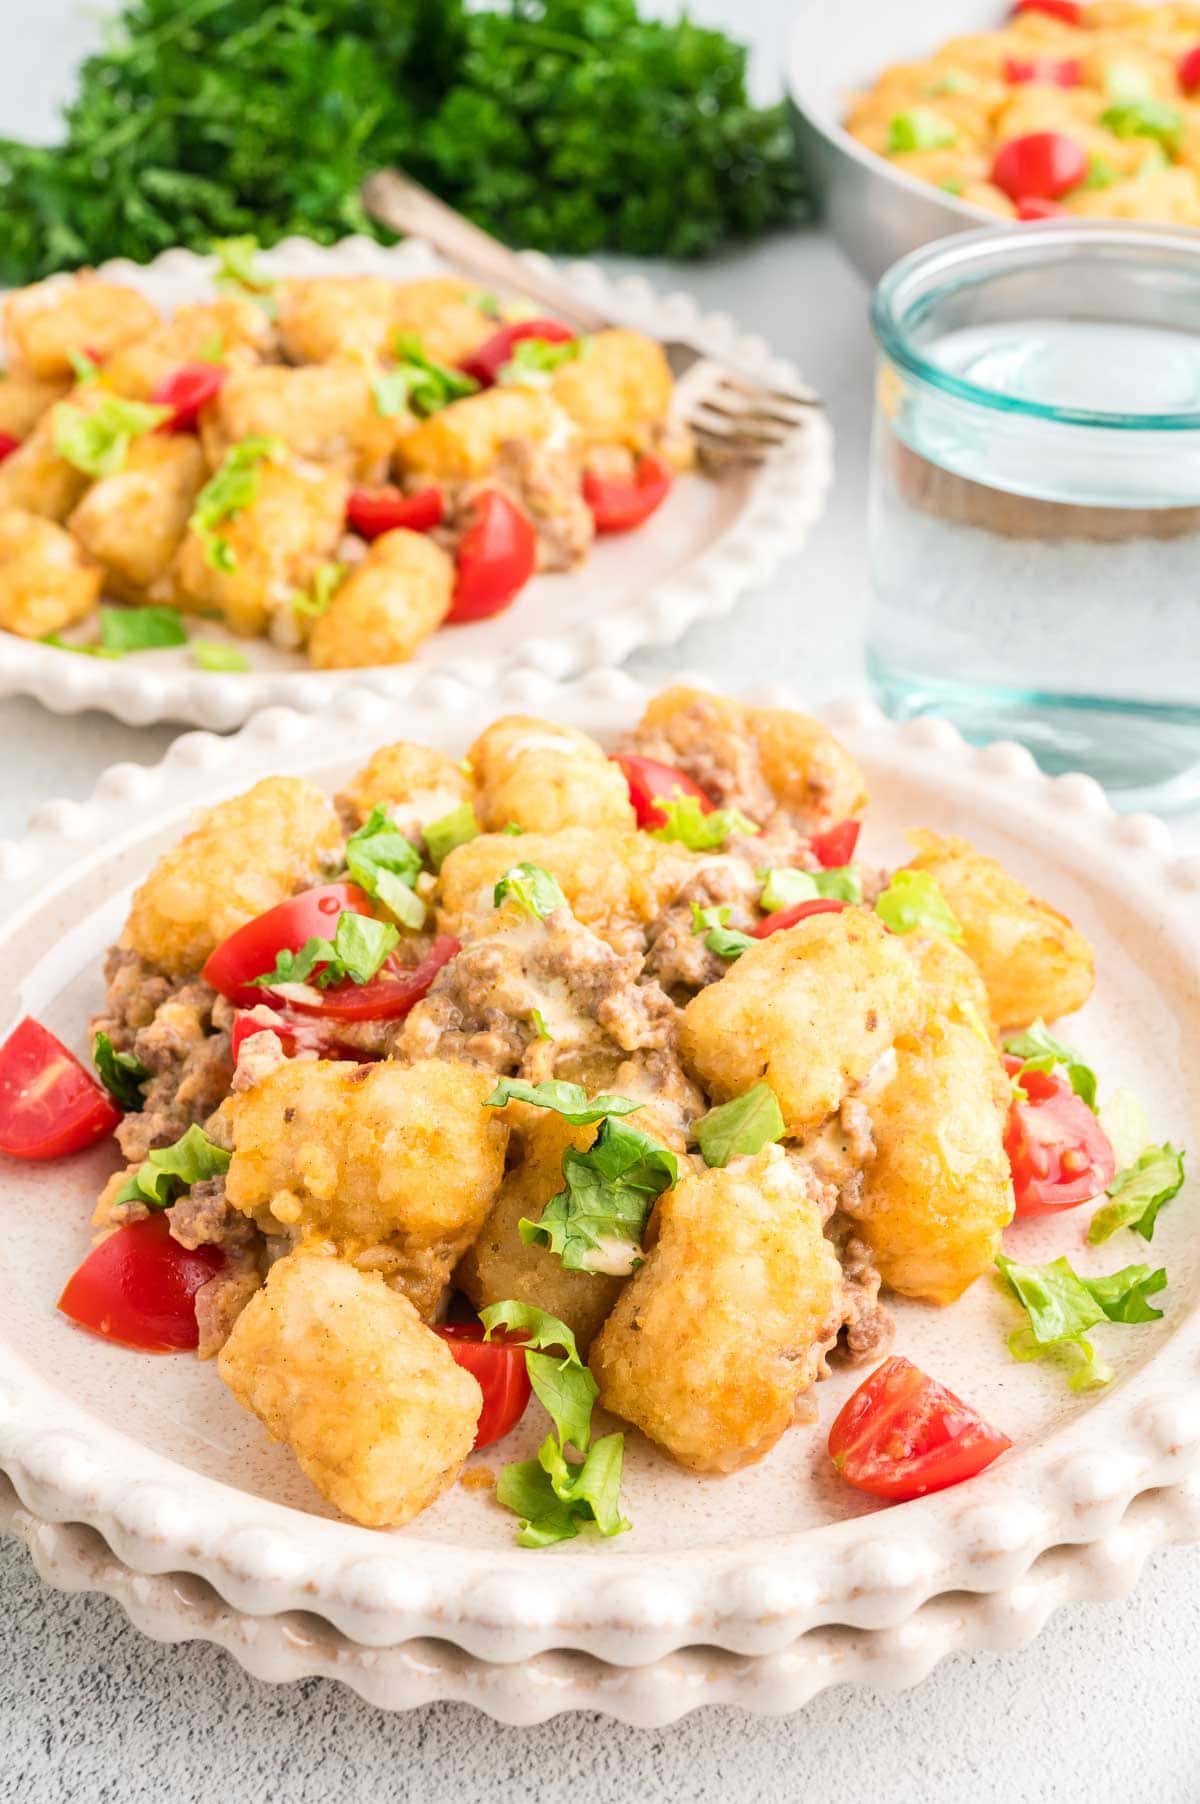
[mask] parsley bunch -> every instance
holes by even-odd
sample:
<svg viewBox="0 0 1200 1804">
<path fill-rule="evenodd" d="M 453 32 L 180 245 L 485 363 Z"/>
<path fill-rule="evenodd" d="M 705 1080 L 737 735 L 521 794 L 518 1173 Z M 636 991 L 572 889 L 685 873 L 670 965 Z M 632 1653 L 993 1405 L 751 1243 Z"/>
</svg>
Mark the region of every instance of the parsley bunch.
<svg viewBox="0 0 1200 1804">
<path fill-rule="evenodd" d="M 212 239 L 255 233 L 266 244 L 294 232 L 325 242 L 372 227 L 359 206 L 358 185 L 373 170 L 397 162 L 485 227 L 515 244 L 574 254 L 607 250 L 689 257 L 796 217 L 805 209 L 784 108 L 756 109 L 746 97 L 744 50 L 721 34 L 684 18 L 671 24 L 640 18 L 635 0 L 495 0 L 488 11 L 467 10 L 462 0 L 126 0 L 105 48 L 83 64 L 60 146 L 47 148 L 0 140 L 0 278 L 17 283 L 117 254 L 143 260 L 176 243 L 207 250 Z"/>
</svg>

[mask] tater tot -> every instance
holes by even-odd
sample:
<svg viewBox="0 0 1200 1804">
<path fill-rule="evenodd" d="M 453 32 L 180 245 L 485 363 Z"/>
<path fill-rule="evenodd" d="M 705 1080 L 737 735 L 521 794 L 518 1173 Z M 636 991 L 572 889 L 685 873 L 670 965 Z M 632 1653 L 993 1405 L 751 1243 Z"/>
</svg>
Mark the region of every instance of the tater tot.
<svg viewBox="0 0 1200 1804">
<path fill-rule="evenodd" d="M 475 740 L 468 753 L 477 788 L 476 810 L 483 829 L 498 832 L 512 822 L 529 831 L 552 833 L 567 827 L 631 829 L 637 824 L 624 775 L 596 741 L 580 731 L 527 715 L 508 715 L 494 722 Z"/>
<path fill-rule="evenodd" d="M 337 589 L 326 612 L 315 622 L 309 642 L 309 658 L 317 668 L 345 668 L 394 664 L 408 660 L 445 618 L 453 601 L 455 570 L 451 556 L 428 535 L 401 528 L 380 536 Z"/>
<path fill-rule="evenodd" d="M 198 971 L 214 948 L 234 930 L 320 878 L 321 858 L 342 844 L 339 823 L 329 799 L 315 785 L 295 777 L 273 777 L 205 812 L 187 835 L 163 855 L 134 896 L 121 943 L 171 975 L 184 976 Z"/>
<path fill-rule="evenodd" d="M 397 285 L 393 293 L 392 324 L 392 344 L 397 335 L 410 334 L 419 338 L 426 354 L 432 359 L 455 366 L 481 346 L 497 330 L 497 322 L 477 303 L 478 288 L 456 277 L 433 277 Z"/>
<path fill-rule="evenodd" d="M 148 434 L 132 443 L 121 470 L 94 483 L 69 518 L 69 530 L 86 552 L 104 567 L 106 589 L 127 600 L 143 599 L 165 576 L 183 538 L 197 495 L 208 474 L 201 448 L 193 436 L 184 433 L 167 435 Z"/>
<path fill-rule="evenodd" d="M 861 1190 L 846 1189 L 842 1206 L 856 1220 L 884 1283 L 900 1293 L 947 1305 L 993 1264 L 1003 1230 L 1014 1214 L 1011 1176 L 1003 1139 L 1008 1086 L 998 1053 L 977 1029 L 936 1014 L 918 1035 L 904 1037 L 897 1043 L 895 1077 L 867 1100 L 877 1154 L 864 1171 Z"/>
<path fill-rule="evenodd" d="M 246 298 L 230 295 L 209 302 L 181 306 L 170 319 L 123 348 L 105 363 L 102 378 L 106 387 L 129 399 L 150 400 L 158 387 L 186 365 L 211 362 L 231 370 L 252 365 L 271 352 L 273 340 L 272 326 L 263 308 Z"/>
<path fill-rule="evenodd" d="M 499 385 L 450 404 L 420 424 L 400 434 L 396 446 L 396 464 L 402 471 L 431 479 L 458 481 L 481 479 L 492 473 L 502 446 L 513 441 L 539 442 L 573 432 L 569 419 L 545 390 Z"/>
<path fill-rule="evenodd" d="M 440 752 L 412 742 L 400 741 L 377 750 L 365 767 L 348 780 L 342 790 L 340 800 L 353 813 L 356 823 L 364 822 L 376 805 L 385 805 L 391 818 L 410 836 L 472 799 L 472 785 L 461 765 Z"/>
<path fill-rule="evenodd" d="M 443 1341 L 422 1323 L 407 1299 L 388 1288 L 381 1278 L 317 1253 L 297 1251 L 274 1264 L 266 1284 L 244 1308 L 217 1360 L 217 1372 L 243 1407 L 255 1414 L 273 1438 L 285 1442 L 316 1489 L 347 1516 L 371 1528 L 397 1527 L 413 1518 L 454 1482 L 472 1447 L 482 1403 L 481 1387 L 455 1361 Z"/>
<path fill-rule="evenodd" d="M 397 433 L 397 421 L 381 414 L 374 397 L 370 372 L 351 363 L 294 368 L 272 365 L 232 372 L 201 416 L 201 434 L 209 461 L 215 468 L 231 445 L 249 437 L 261 436 L 281 439 L 297 457 L 336 468 L 351 480 L 371 484 L 384 479 Z"/>
<path fill-rule="evenodd" d="M 679 1045 L 685 1066 L 719 1101 L 739 1096 L 763 1079 L 775 1090 L 789 1135 L 798 1136 L 818 1126 L 868 1075 L 899 1034 L 914 1028 L 921 1012 L 919 985 L 911 960 L 874 914 L 854 907 L 839 913 L 812 916 L 746 950 L 721 980 L 701 991 L 684 1009 Z"/>
<path fill-rule="evenodd" d="M 340 358 L 357 358 L 374 364 L 391 352 L 397 285 L 383 278 L 364 276 L 340 277 L 325 276 L 281 282 L 276 291 L 278 332 L 285 355 L 294 364 L 320 364 Z"/>
<path fill-rule="evenodd" d="M 919 975 L 926 1014 L 935 1014 L 971 1026 L 986 1039 L 994 1038 L 989 998 L 977 966 L 957 942 L 940 932 L 904 934 L 901 942 L 914 961 Z"/>
<path fill-rule="evenodd" d="M 637 332 L 621 328 L 597 332 L 583 341 L 583 354 L 560 365 L 552 377 L 550 393 L 578 427 L 586 445 L 622 444 L 638 450 L 648 445 L 651 427 L 663 424 L 669 411 L 672 397 L 672 377 L 661 345 Z"/>
<path fill-rule="evenodd" d="M 89 485 L 89 477 L 60 456 L 56 447 L 56 424 L 62 403 L 55 403 L 42 416 L 20 447 L 0 463 L 0 507 L 18 508 L 53 521 L 63 522 L 78 503 Z M 90 407 L 96 389 L 75 391 L 70 400 L 72 406 Z"/>
<path fill-rule="evenodd" d="M 72 384 L 66 380 L 42 380 L 10 373 L 0 379 L 0 433 L 22 440 L 28 437 L 53 403 L 65 396 Z"/>
<path fill-rule="evenodd" d="M 455 1263 L 481 1228 L 503 1177 L 508 1124 L 483 1102 L 494 1086 L 494 1073 L 434 1058 L 409 1065 L 288 1061 L 230 1103 L 233 1156 L 226 1179 L 227 1200 L 269 1234 L 290 1233 L 333 1243 L 340 1254 L 379 1266 L 409 1296 L 422 1315 L 432 1316 Z"/>
<path fill-rule="evenodd" d="M 132 287 L 104 280 L 86 271 L 66 281 L 54 279 L 10 293 L 4 305 L 3 332 L 10 367 L 43 380 L 71 376 L 73 355 L 85 354 L 102 363 L 118 349 L 160 324 L 155 308 Z"/>
<path fill-rule="evenodd" d="M 97 603 L 101 584 L 101 572 L 64 529 L 50 521 L 15 508 L 0 508 L 0 627 L 26 638 L 37 639 L 82 620 Z"/>
<path fill-rule="evenodd" d="M 492 1208 L 476 1240 L 461 1261 L 454 1280 L 478 1309 L 510 1298 L 529 1303 L 557 1317 L 571 1328 L 584 1356 L 622 1289 L 623 1279 L 568 1269 L 548 1246 L 523 1244 L 518 1225 L 522 1217 L 538 1221 L 547 1202 L 563 1188 L 562 1156 L 570 1146 L 584 1151 L 596 1137 L 597 1127 L 573 1128 L 554 1113 L 514 1102 L 502 1114 L 513 1122 L 514 1134 L 509 1169 Z"/>
<path fill-rule="evenodd" d="M 190 526 L 179 551 L 174 570 L 179 605 L 194 612 L 219 614 L 233 631 L 247 635 L 262 634 L 268 627 L 281 632 L 284 643 L 295 644 L 302 635 L 292 605 L 297 595 L 306 593 L 319 567 L 333 559 L 343 534 L 348 484 L 341 472 L 301 462 L 267 459 L 259 467 L 256 492 L 248 504 L 222 522 L 218 532 L 229 549 L 233 567 L 214 562 L 209 537 Z"/>
<path fill-rule="evenodd" d="M 933 875 L 963 928 L 962 946 L 979 969 L 990 1000 L 992 1016 L 1000 1032 L 1020 1030 L 1038 1018 L 1050 1021 L 1079 1009 L 1088 999 L 1094 983 L 1094 956 L 1090 944 L 1066 917 L 1035 896 L 995 860 L 979 853 L 963 839 L 945 839 L 924 829 L 908 836 L 920 849 L 907 868 L 926 871 Z"/>
<path fill-rule="evenodd" d="M 824 1354 L 833 1346 L 845 1314 L 841 1267 L 824 1233 L 805 1170 L 777 1147 L 766 1148 L 752 1160 L 687 1176 L 656 1205 L 656 1239 L 643 1266 L 630 1279 L 591 1348 L 590 1362 L 604 1407 L 633 1423 L 683 1466 L 702 1472 L 729 1473 L 763 1457 L 795 1419 L 798 1399 L 822 1373 Z"/>
</svg>

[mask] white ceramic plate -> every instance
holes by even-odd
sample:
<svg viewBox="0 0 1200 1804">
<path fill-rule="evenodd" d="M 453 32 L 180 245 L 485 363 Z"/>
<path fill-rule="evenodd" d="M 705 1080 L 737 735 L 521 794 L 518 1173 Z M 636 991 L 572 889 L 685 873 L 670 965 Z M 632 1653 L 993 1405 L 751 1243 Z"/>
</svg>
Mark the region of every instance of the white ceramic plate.
<svg viewBox="0 0 1200 1804">
<path fill-rule="evenodd" d="M 536 1554 L 512 1546 L 512 1520 L 483 1494 L 457 1488 L 406 1530 L 382 1535 L 334 1520 L 292 1465 L 196 1361 L 143 1359 L 74 1331 L 52 1307 L 62 1280 L 88 1246 L 87 1212 L 113 1157 L 107 1149 L 55 1168 L 5 1166 L 0 1175 L 8 1283 L 0 1334 L 0 1466 L 36 1518 L 90 1525 L 133 1573 L 193 1575 L 236 1611 L 256 1616 L 303 1610 L 320 1621 L 293 1670 L 336 1635 L 375 1650 L 436 1636 L 481 1662 L 531 1662 L 529 1683 L 510 1671 L 485 1702 L 452 1660 L 439 1670 L 437 1695 L 471 1695 L 506 1717 L 548 1713 L 544 1655 L 581 1651 L 609 1665 L 691 1673 L 697 1647 L 766 1658 L 762 1708 L 792 1707 L 797 1689 L 850 1676 L 836 1659 L 808 1660 L 803 1650 L 844 1645 L 882 1650 L 885 1683 L 909 1683 L 944 1650 L 1031 1634 L 1056 1597 L 1116 1586 L 1157 1542 L 1182 1531 L 1200 1458 L 1200 1264 L 1193 1225 L 1194 1179 L 1163 1215 L 1150 1254 L 1171 1273 L 1163 1322 L 1096 1332 L 1119 1377 L 1107 1391 L 1076 1398 L 1056 1369 L 1013 1365 L 1003 1346 L 1014 1312 L 986 1279 L 950 1311 L 900 1305 L 896 1346 L 967 1397 L 1014 1438 L 1015 1449 L 968 1486 L 883 1510 L 838 1482 L 824 1454 L 824 1430 L 857 1377 L 845 1372 L 817 1389 L 823 1429 L 795 1429 L 762 1464 L 726 1480 L 682 1474 L 631 1435 L 624 1502 L 633 1533 Z M 1174 860 L 1161 823 L 1113 814 L 1089 778 L 1046 779 L 1016 746 L 969 750 L 945 722 L 886 723 L 868 703 L 848 704 L 829 714 L 864 764 L 875 796 L 864 845 L 868 856 L 897 857 L 905 824 L 969 833 L 1074 917 L 1097 944 L 1098 995 L 1070 1028 L 1109 1085 L 1129 1084 L 1145 1097 L 1157 1132 L 1193 1149 L 1200 1145 L 1200 945 L 1196 929 L 1200 859 Z M 158 767 L 110 770 L 91 802 L 44 807 L 25 842 L 0 847 L 0 915 L 13 985 L 7 1017 L 29 1010 L 81 1049 L 85 1017 L 101 997 L 100 959 L 150 858 L 177 836 L 193 808 L 277 769 L 305 773 L 333 786 L 402 725 L 394 703 L 351 691 L 317 718 L 271 710 L 232 739 L 185 735 Z M 637 715 L 645 693 L 620 673 L 600 672 L 563 688 L 531 673 L 512 674 L 486 698 L 443 678 L 404 703 L 402 732 L 458 752 L 489 717 L 513 708 L 541 711 L 609 738 Z M 1037 1262 L 1064 1250 L 1082 1270 L 1110 1270 L 1144 1256 L 1140 1240 L 1088 1251 L 1085 1211 L 1010 1229 L 1010 1251 Z M 640 1705 L 636 1677 L 619 1672 L 620 1713 L 657 1721 L 690 1707 L 655 1677 Z M 548 1670 L 592 1673 L 573 1703 L 606 1703 L 599 1670 L 559 1659 Z M 524 1458 L 539 1436 L 529 1419 L 505 1453 Z M 413 1701 L 412 1687 L 396 1679 L 393 1702 Z"/>
<path fill-rule="evenodd" d="M 235 643 L 251 663 L 249 674 L 203 672 L 190 663 L 186 647 L 110 661 L 81 657 L 0 631 L 0 694 L 29 694 L 57 713 L 99 708 L 132 725 L 172 719 L 221 730 L 238 725 L 257 709 L 280 703 L 303 709 L 319 708 L 345 687 L 367 685 L 387 695 L 409 694 L 414 671 L 425 678 L 438 671 L 481 682 L 514 665 L 562 679 L 586 668 L 620 663 L 641 645 L 673 643 L 697 620 L 727 612 L 742 595 L 767 583 L 786 557 L 797 550 L 822 510 L 832 474 L 832 435 L 823 412 L 813 408 L 785 447 L 759 470 L 729 473 L 717 481 L 694 473 L 679 479 L 668 504 L 636 534 L 597 541 L 582 569 L 534 579 L 509 610 L 490 620 L 439 631 L 425 642 L 410 665 L 315 672 L 303 656 L 258 640 L 235 639 L 205 621 L 204 636 Z M 610 279 L 592 264 L 573 264 L 564 272 L 586 299 L 658 338 L 684 337 L 714 356 L 735 356 L 741 366 L 769 381 L 798 384 L 799 373 L 756 337 L 742 335 L 726 315 L 703 315 L 685 293 L 658 294 L 641 278 Z M 296 237 L 263 254 L 262 263 L 273 275 L 380 273 L 401 280 L 429 274 L 442 267 L 427 246 L 414 239 L 388 249 L 362 236 L 326 248 Z M 145 266 L 114 260 L 99 272 L 134 286 L 164 311 L 212 296 L 214 259 L 172 249 Z M 548 260 L 529 252 L 530 267 L 550 268 Z"/>
</svg>

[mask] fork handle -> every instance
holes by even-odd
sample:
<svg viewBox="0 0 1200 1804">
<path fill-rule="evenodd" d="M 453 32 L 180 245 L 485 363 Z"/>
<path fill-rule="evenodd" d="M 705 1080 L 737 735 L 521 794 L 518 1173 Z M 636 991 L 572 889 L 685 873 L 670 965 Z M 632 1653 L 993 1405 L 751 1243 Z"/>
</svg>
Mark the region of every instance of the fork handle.
<svg viewBox="0 0 1200 1804">
<path fill-rule="evenodd" d="M 515 288 L 584 332 L 599 331 L 611 323 L 608 317 L 580 301 L 573 288 L 529 265 L 514 252 L 398 170 L 390 169 L 377 172 L 364 181 L 361 196 L 363 205 L 372 216 L 399 234 L 419 236 L 455 267 L 491 286 Z"/>
</svg>

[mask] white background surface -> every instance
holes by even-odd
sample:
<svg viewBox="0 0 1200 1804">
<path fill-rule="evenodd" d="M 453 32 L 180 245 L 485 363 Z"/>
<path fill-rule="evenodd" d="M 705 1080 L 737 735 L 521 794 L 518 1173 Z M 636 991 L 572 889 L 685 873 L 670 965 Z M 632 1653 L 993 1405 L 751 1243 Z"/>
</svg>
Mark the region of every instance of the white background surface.
<svg viewBox="0 0 1200 1804">
<path fill-rule="evenodd" d="M 0 1800 L 32 1804 L 131 1804 L 168 1798 L 175 1804 L 453 1799 L 464 1804 L 570 1799 L 572 1804 L 665 1800 L 866 1804 L 1078 1804 L 1149 1798 L 1160 1804 L 1200 1801 L 1200 1552 L 1179 1549 L 1157 1557 L 1130 1603 L 1067 1609 L 1025 1654 L 953 1658 L 916 1692 L 895 1699 L 837 1689 L 786 1721 L 761 1721 L 730 1711 L 704 1711 L 664 1731 L 633 1731 L 594 1717 L 566 1718 L 533 1730 L 503 1729 L 462 1706 L 441 1706 L 386 1719 L 324 1680 L 275 1691 L 250 1679 L 213 1647 L 162 1648 L 140 1637 L 107 1600 L 61 1597 L 40 1586 L 22 1550 L 0 1544 Z M 694 270 L 645 266 L 654 281 L 691 287 L 706 307 L 725 308 L 796 360 L 826 395 L 838 438 L 838 478 L 832 503 L 803 560 L 729 620 L 695 629 L 680 647 L 633 659 L 633 674 L 654 681 L 685 667 L 705 669 L 733 686 L 775 676 L 819 697 L 855 685 L 866 584 L 863 506 L 871 365 L 864 290 L 818 233 L 800 233 Z M 173 729 L 131 730 L 96 714 L 58 718 L 25 701 L 0 702 L 0 835 L 18 833 L 32 807 L 55 795 L 84 796 L 109 762 L 158 759 Z M 5 52 L 0 68 L 0 134 L 53 135 L 53 102 L 67 91 L 71 63 L 95 38 L 96 24 L 66 0 L 2 0 Z M 783 0 L 706 0 L 693 9 L 757 44 L 757 86 L 770 93 L 792 7 Z"/>
</svg>

